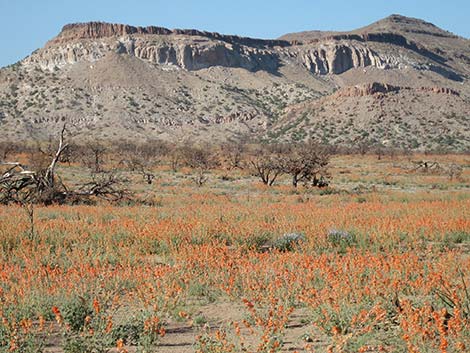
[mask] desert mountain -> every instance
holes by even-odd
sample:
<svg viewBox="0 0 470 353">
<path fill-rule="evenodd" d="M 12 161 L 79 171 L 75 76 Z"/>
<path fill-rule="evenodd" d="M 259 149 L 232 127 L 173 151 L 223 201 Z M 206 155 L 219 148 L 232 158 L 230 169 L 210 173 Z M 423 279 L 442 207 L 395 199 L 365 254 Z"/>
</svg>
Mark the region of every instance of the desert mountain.
<svg viewBox="0 0 470 353">
<path fill-rule="evenodd" d="M 126 25 L 95 22 L 66 25 L 59 34 L 40 49 L 16 64 L 0 70 L 0 125 L 3 139 L 45 139 L 67 121 L 79 136 L 109 140 L 131 139 L 135 140 L 160 139 L 179 141 L 190 139 L 221 141 L 246 138 L 260 140 L 301 140 L 313 137 L 332 144 L 353 145 L 364 141 L 392 146 L 419 149 L 447 148 L 453 150 L 468 150 L 470 146 L 470 40 L 452 34 L 422 20 L 393 15 L 368 26 L 349 32 L 306 32 L 289 34 L 273 40 L 254 39 L 195 30 L 171 30 L 160 27 L 135 27 Z"/>
</svg>

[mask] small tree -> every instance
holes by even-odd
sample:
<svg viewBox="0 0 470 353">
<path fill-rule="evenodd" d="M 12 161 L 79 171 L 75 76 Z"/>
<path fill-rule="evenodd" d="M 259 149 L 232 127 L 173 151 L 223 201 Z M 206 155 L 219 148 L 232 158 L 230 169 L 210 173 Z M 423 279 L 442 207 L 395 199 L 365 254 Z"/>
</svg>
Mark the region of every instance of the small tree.
<svg viewBox="0 0 470 353">
<path fill-rule="evenodd" d="M 372 146 L 373 153 L 375 153 L 377 157 L 378 160 L 382 160 L 382 159 L 385 154 L 386 150 L 386 148 L 382 142 L 378 142 Z"/>
<path fill-rule="evenodd" d="M 91 169 L 92 172 L 98 173 L 103 171 L 103 167 L 106 150 L 107 150 L 105 146 L 98 142 L 93 141 L 88 143 L 84 147 L 84 153 L 82 157 L 82 160 L 85 166 Z"/>
<path fill-rule="evenodd" d="M 9 155 L 13 153 L 16 149 L 18 147 L 14 144 L 10 142 L 2 141 L 0 141 L 0 161 L 4 161 L 8 159 Z"/>
<path fill-rule="evenodd" d="M 119 164 L 123 165 L 132 172 L 137 172 L 141 174 L 145 182 L 151 185 L 155 176 L 152 172 L 153 168 L 160 163 L 162 157 L 166 152 L 165 145 L 158 142 L 151 141 L 140 144 L 135 144 L 128 142 L 119 145 L 115 154 L 121 156 Z"/>
<path fill-rule="evenodd" d="M 366 155 L 373 147 L 374 143 L 371 140 L 364 137 L 360 137 L 355 140 L 355 148 L 358 153 L 362 156 Z"/>
<path fill-rule="evenodd" d="M 221 145 L 218 154 L 220 164 L 225 173 L 224 177 L 228 177 L 227 174 L 233 170 L 238 169 L 243 169 L 243 156 L 246 151 L 245 145 L 241 143 L 226 143 Z"/>
<path fill-rule="evenodd" d="M 171 169 L 174 173 L 176 173 L 183 162 L 183 152 L 184 152 L 182 148 L 175 144 L 171 144 L 173 145 L 170 145 L 167 153 L 168 162 Z"/>
<path fill-rule="evenodd" d="M 283 163 L 284 162 L 283 153 L 284 146 L 271 144 L 272 145 L 261 145 L 254 148 L 249 152 L 245 166 L 251 171 L 252 175 L 260 178 L 265 185 L 272 186 L 279 176 L 283 175 L 285 171 Z"/>
<path fill-rule="evenodd" d="M 292 176 L 292 186 L 297 187 L 299 182 L 309 183 L 314 186 L 327 186 L 327 181 L 326 180 L 328 176 L 327 168 L 330 156 L 327 149 L 313 142 L 308 143 L 293 145 L 287 147 L 283 155 L 282 167 L 284 172 Z"/>
<path fill-rule="evenodd" d="M 181 149 L 182 156 L 185 164 L 196 172 L 193 179 L 199 187 L 206 183 L 208 179 L 206 173 L 211 169 L 218 167 L 219 163 L 214 153 L 213 154 L 209 146 L 202 147 L 198 146 L 194 146 L 192 147 L 185 147 Z"/>
</svg>

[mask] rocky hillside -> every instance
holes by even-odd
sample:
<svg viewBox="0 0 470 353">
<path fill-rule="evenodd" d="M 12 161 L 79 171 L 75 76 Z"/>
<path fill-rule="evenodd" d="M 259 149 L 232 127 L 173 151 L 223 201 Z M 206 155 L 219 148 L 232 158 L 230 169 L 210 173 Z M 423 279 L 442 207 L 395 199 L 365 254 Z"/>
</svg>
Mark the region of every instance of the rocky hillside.
<svg viewBox="0 0 470 353">
<path fill-rule="evenodd" d="M 452 89 L 439 87 L 403 87 L 377 83 L 342 88 L 332 95 L 287 108 L 284 116 L 272 126 L 267 135 L 270 139 L 295 140 L 302 140 L 309 136 L 326 143 L 350 146 L 367 143 L 375 145 L 392 146 L 409 149 L 425 149 L 430 150 L 438 148 L 461 151 L 468 149 L 470 104 L 462 98 L 458 92 Z"/>
<path fill-rule="evenodd" d="M 191 139 L 218 141 L 245 138 L 267 140 L 300 140 L 312 137 L 332 143 L 352 145 L 364 140 L 397 147 L 466 149 L 470 148 L 470 88 L 468 82 L 470 74 L 470 40 L 458 37 L 424 21 L 393 15 L 369 26 L 350 32 L 307 32 L 287 35 L 275 40 L 254 39 L 195 30 L 171 30 L 160 27 L 141 27 L 95 22 L 66 25 L 58 36 L 17 64 L 0 70 L 0 123 L 6 139 L 45 139 L 67 121 L 78 136 L 111 140 L 126 138 L 141 140 L 157 138 L 180 141 Z"/>
</svg>

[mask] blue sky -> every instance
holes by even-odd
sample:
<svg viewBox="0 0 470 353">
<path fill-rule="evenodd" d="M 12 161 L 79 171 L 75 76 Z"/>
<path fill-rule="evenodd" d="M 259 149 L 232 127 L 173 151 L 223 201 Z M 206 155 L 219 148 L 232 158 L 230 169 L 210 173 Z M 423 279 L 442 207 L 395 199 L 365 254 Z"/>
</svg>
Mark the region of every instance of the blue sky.
<svg viewBox="0 0 470 353">
<path fill-rule="evenodd" d="M 332 1 L 300 0 L 283 1 L 269 0 L 185 0 L 74 0 L 0 0 L 0 67 L 13 63 L 25 57 L 58 33 L 64 24 L 75 22 L 83 22 L 95 20 L 136 25 L 154 25 L 172 28 L 194 28 L 230 34 L 264 38 L 275 38 L 285 33 L 307 30 L 349 30 L 363 26 L 394 13 L 421 18 L 464 37 L 470 38 L 470 0 L 363 0 L 336 0 Z"/>
</svg>

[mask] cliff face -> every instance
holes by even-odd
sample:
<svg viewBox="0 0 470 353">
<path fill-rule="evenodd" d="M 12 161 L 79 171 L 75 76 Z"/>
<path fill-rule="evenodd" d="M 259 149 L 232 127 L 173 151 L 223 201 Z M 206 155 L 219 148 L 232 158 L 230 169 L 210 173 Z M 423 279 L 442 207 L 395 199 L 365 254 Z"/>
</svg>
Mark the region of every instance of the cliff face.
<svg viewBox="0 0 470 353">
<path fill-rule="evenodd" d="M 326 43 L 316 47 L 312 47 L 304 49 L 298 52 L 298 57 L 301 62 L 310 72 L 321 75 L 330 74 L 340 74 L 352 68 L 362 68 L 370 66 L 382 69 L 397 68 L 406 63 L 395 57 L 380 55 L 374 51 L 358 43 L 342 43 L 338 44 L 334 42 Z"/>
<path fill-rule="evenodd" d="M 68 32 L 59 40 L 53 40 L 43 49 L 24 60 L 25 65 L 37 65 L 43 69 L 51 70 L 79 62 L 93 62 L 102 58 L 109 52 L 127 54 L 152 63 L 162 65 L 172 65 L 189 71 L 198 70 L 215 66 L 243 68 L 250 71 L 260 71 L 275 72 L 281 64 L 294 60 L 312 73 L 320 75 L 333 74 L 340 74 L 350 69 L 371 66 L 383 69 L 404 67 L 409 64 L 404 58 L 378 53 L 359 42 L 351 41 L 336 42 L 331 40 L 311 45 L 300 45 L 285 47 L 262 47 L 233 44 L 226 41 L 209 39 L 200 35 L 174 34 L 170 35 L 157 33 L 166 33 L 163 29 L 156 27 L 130 29 L 126 26 L 100 28 L 81 28 L 78 32 L 72 31 L 75 39 L 71 39 Z M 145 35 L 129 35 L 128 32 Z M 78 40 L 85 35 L 87 39 Z"/>
<path fill-rule="evenodd" d="M 93 62 L 102 58 L 109 52 L 127 54 L 158 65 L 171 65 L 190 71 L 208 68 L 215 66 L 242 68 L 253 72 L 261 70 L 274 73 L 283 65 L 296 62 L 315 75 L 340 74 L 354 68 L 364 68 L 370 66 L 381 69 L 398 69 L 410 67 L 420 70 L 429 70 L 456 81 L 462 81 L 462 75 L 448 67 L 446 58 L 419 45 L 397 33 L 348 33 L 328 35 L 312 40 L 268 40 L 248 38 L 195 30 L 168 29 L 161 27 L 135 27 L 127 25 L 95 22 L 66 25 L 58 36 L 47 43 L 45 47 L 24 60 L 24 64 L 51 70 L 79 62 Z M 410 55 L 397 54 L 401 50 L 406 50 Z M 384 45 L 389 45 L 393 50 L 384 50 Z M 421 57 L 420 61 L 411 57 Z"/>
<path fill-rule="evenodd" d="M 121 24 L 115 24 L 100 22 L 91 22 L 87 23 L 78 23 L 65 25 L 58 36 L 47 43 L 47 46 L 68 43 L 79 40 L 88 39 L 98 39 L 134 35 L 174 35 L 195 36 L 204 37 L 210 39 L 219 40 L 227 43 L 259 47 L 289 46 L 290 42 L 282 40 L 268 40 L 243 37 L 231 35 L 224 35 L 214 32 L 201 31 L 193 29 L 176 29 L 172 30 L 162 27 L 151 26 L 143 27 L 138 27 Z"/>
<path fill-rule="evenodd" d="M 121 24 L 116 24 L 97 22 L 92 22 L 88 23 L 78 23 L 65 25 L 58 36 L 47 43 L 48 46 L 73 42 L 74 41 L 86 39 L 98 39 L 116 36 L 123 36 L 135 34 L 153 34 L 158 35 L 171 34 L 171 30 L 161 27 L 150 26 L 148 27 L 137 27 Z"/>
<path fill-rule="evenodd" d="M 27 65 L 37 65 L 44 69 L 50 70 L 79 62 L 93 62 L 102 58 L 107 54 L 111 52 L 130 55 L 155 64 L 166 65 L 172 65 L 189 71 L 198 70 L 215 66 L 238 67 L 253 71 L 263 70 L 268 71 L 276 71 L 279 65 L 279 57 L 274 53 L 265 49 L 234 45 L 219 41 L 202 40 L 196 41 L 189 41 L 185 38 L 180 36 L 171 40 L 154 35 L 151 41 L 147 38 L 126 36 L 113 39 L 108 38 L 91 41 L 79 41 L 61 45 L 49 45 L 44 49 L 28 58 L 23 62 Z"/>
<path fill-rule="evenodd" d="M 390 33 L 372 32 L 374 33 L 354 34 L 340 34 L 323 37 L 320 41 L 320 39 L 310 40 L 302 44 L 315 44 L 324 41 L 353 41 L 365 43 L 370 42 L 389 44 L 411 50 L 432 60 L 443 63 L 447 61 L 445 58 L 421 46 L 413 41 L 408 40 L 405 36 L 395 33 Z"/>
<path fill-rule="evenodd" d="M 158 64 L 174 65 L 189 71 L 198 70 L 215 66 L 244 68 L 250 71 L 255 71 L 262 70 L 271 72 L 276 71 L 279 65 L 279 60 L 278 56 L 268 50 L 228 44 L 223 42 L 215 41 L 200 42 L 196 44 L 184 42 L 169 42 L 158 44 L 150 43 L 146 41 L 137 39 L 136 41 L 120 42 L 118 46 L 118 52 L 133 55 L 140 59 L 149 61 Z"/>
</svg>

